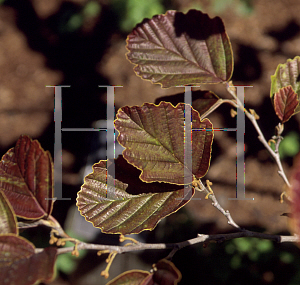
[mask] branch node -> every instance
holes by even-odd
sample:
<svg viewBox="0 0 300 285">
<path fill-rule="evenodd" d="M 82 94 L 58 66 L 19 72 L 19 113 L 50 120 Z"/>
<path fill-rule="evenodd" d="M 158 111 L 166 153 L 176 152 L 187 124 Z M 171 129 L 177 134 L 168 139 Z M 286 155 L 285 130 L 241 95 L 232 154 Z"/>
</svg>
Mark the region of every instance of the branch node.
<svg viewBox="0 0 300 285">
<path fill-rule="evenodd" d="M 177 244 L 176 244 L 172 250 L 165 259 L 170 260 L 172 259 L 175 254 L 180 248 Z"/>
<path fill-rule="evenodd" d="M 74 248 L 72 252 L 72 256 L 73 255 L 78 257 L 79 256 L 78 245 L 78 244 L 82 243 L 80 241 L 74 238 L 69 237 L 65 238 L 59 238 L 54 235 L 59 235 L 59 233 L 56 229 L 52 229 L 50 233 L 50 237 L 49 244 L 55 244 L 58 246 L 65 246 L 66 242 L 69 241 L 75 244 Z"/>
<path fill-rule="evenodd" d="M 259 120 L 260 118 L 258 114 L 256 113 L 254 109 L 249 109 L 249 110 L 251 114 L 254 118 L 255 120 Z"/>
</svg>

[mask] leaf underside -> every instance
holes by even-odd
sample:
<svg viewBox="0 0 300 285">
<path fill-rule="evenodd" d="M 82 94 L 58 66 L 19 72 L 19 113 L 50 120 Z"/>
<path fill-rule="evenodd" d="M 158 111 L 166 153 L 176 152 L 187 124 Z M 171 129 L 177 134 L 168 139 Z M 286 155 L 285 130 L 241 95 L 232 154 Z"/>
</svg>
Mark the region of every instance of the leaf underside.
<svg viewBox="0 0 300 285">
<path fill-rule="evenodd" d="M 282 122 L 283 123 L 287 122 L 295 112 L 296 107 L 298 106 L 299 102 L 297 94 L 293 91 L 293 89 L 289 84 L 289 86 L 281 88 L 275 93 L 274 98 L 274 108 L 276 113 L 278 117 Z"/>
<path fill-rule="evenodd" d="M 208 119 L 200 120 L 199 113 L 192 108 L 192 150 L 191 161 L 192 169 L 184 163 L 185 155 L 185 104 L 181 103 L 174 107 L 171 103 L 161 102 L 158 106 L 154 104 L 146 103 L 141 107 L 137 106 L 130 107 L 126 106 L 119 109 L 115 122 L 115 126 L 119 133 L 118 140 L 121 145 L 125 147 L 123 154 L 124 158 L 130 163 L 142 171 L 140 179 L 146 182 L 154 182 L 154 181 L 178 184 L 182 185 L 187 181 L 192 180 L 193 174 L 198 178 L 202 177 L 207 173 L 210 163 L 213 135 L 212 124 Z"/>
<path fill-rule="evenodd" d="M 164 192 L 160 192 L 156 189 L 153 189 L 153 185 L 141 182 L 143 184 L 135 183 L 138 178 L 135 172 L 136 169 L 130 165 L 125 171 L 124 176 L 130 177 L 132 185 L 126 184 L 115 178 L 114 186 L 107 185 L 107 180 L 113 178 L 107 172 L 107 165 L 111 164 L 106 161 L 101 161 L 93 165 L 93 172 L 85 177 L 85 182 L 78 193 L 77 200 L 77 205 L 80 212 L 84 217 L 96 227 L 101 229 L 103 233 L 125 234 L 138 233 L 144 230 L 152 230 L 162 218 L 176 211 L 185 205 L 190 200 L 194 193 L 193 188 L 181 189 L 178 190 L 178 186 L 174 185 L 173 191 Z M 124 163 L 129 164 L 121 157 L 114 162 L 116 175 L 122 175 L 122 169 L 124 172 Z M 137 188 L 135 192 L 144 192 L 133 196 L 126 191 L 130 188 Z M 164 182 L 159 185 L 155 184 L 157 188 L 164 189 Z M 122 163 L 117 162 L 121 159 Z"/>
<path fill-rule="evenodd" d="M 35 254 L 35 247 L 25 239 L 12 234 L 8 235 L 0 235 L 0 268 L 1 284 L 8 284 L 29 285 L 34 284 L 39 281 L 42 282 L 50 282 L 54 276 L 54 266 L 56 257 L 57 249 L 53 247 L 50 247 L 45 249 L 39 253 Z"/>
<path fill-rule="evenodd" d="M 150 273 L 146 271 L 136 270 L 132 270 L 124 272 L 106 284 L 108 285 L 152 285 L 156 284 L 159 285 L 176 285 L 183 278 L 180 272 L 175 266 L 172 262 L 165 259 L 161 259 L 163 260 L 159 260 L 157 264 L 153 265 L 154 271 Z"/>
<path fill-rule="evenodd" d="M 145 19 L 142 23 L 137 25 L 127 38 L 127 59 L 137 66 L 134 69 L 137 75 L 152 82 L 161 84 L 163 88 L 167 88 L 182 85 L 202 83 L 218 83 L 228 81 L 231 77 L 233 69 L 233 59 L 231 45 L 223 24 L 222 20 L 218 17 L 211 19 L 208 15 L 196 10 L 191 10 L 186 14 L 174 11 L 169 11 L 165 14 L 155 16 L 151 19 Z"/>
<path fill-rule="evenodd" d="M 298 103 L 297 107 L 295 109 L 293 114 L 298 113 L 300 110 L 299 99 L 300 101 L 300 56 L 297 56 L 293 59 L 288 59 L 286 63 L 284 64 L 279 64 L 274 75 L 271 76 L 271 86 L 270 95 L 273 105 L 274 105 L 275 94 L 279 92 L 280 89 L 286 87 L 291 86 L 293 90 L 297 95 Z"/>
<path fill-rule="evenodd" d="M 124 272 L 106 284 L 107 285 L 140 285 L 144 279 L 150 275 L 150 273 L 146 271 L 138 270 L 132 270 Z"/>
<path fill-rule="evenodd" d="M 50 153 L 43 150 L 38 141 L 32 141 L 27 135 L 22 135 L 17 142 L 15 147 L 10 149 L 2 158 L 0 166 L 0 188 L 4 193 L 17 216 L 28 219 L 39 219 L 50 214 L 52 210 L 53 200 L 49 199 L 53 197 L 53 167 Z"/>
</svg>

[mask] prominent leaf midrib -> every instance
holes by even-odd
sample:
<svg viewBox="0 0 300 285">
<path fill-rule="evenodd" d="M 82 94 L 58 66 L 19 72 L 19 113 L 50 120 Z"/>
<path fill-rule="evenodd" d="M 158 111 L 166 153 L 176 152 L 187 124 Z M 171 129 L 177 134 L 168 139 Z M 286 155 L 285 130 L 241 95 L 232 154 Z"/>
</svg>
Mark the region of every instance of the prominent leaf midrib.
<svg viewBox="0 0 300 285">
<path fill-rule="evenodd" d="M 104 220 L 107 220 L 113 218 L 113 216 L 119 215 L 123 208 L 130 202 L 134 199 L 145 198 L 140 200 L 142 201 L 151 199 L 151 196 L 148 196 L 142 197 L 138 194 L 135 198 L 133 194 L 131 199 L 130 198 L 122 200 L 122 204 L 120 208 L 115 211 L 113 211 L 107 215 L 107 208 L 111 206 L 119 200 L 113 200 L 107 201 L 105 202 L 101 201 L 96 204 L 90 209 L 85 213 L 86 215 L 91 214 L 94 210 L 94 208 L 98 206 L 100 204 L 106 203 L 106 207 L 96 213 L 93 217 L 89 218 L 89 222 L 90 220 L 95 226 L 95 221 L 93 220 L 97 219 L 97 217 L 101 220 L 100 224 L 96 224 L 96 226 L 98 226 L 105 231 L 108 231 L 113 228 L 118 227 L 118 225 L 110 228 L 109 229 L 105 228 Z M 140 208 L 137 208 L 136 211 L 139 211 Z M 129 218 L 124 221 L 127 222 Z"/>
<path fill-rule="evenodd" d="M 188 40 L 187 39 L 186 33 L 183 33 L 184 36 L 186 40 L 187 45 L 189 48 L 190 52 L 194 58 L 195 62 L 193 62 L 187 59 L 187 61 L 191 62 L 194 66 L 195 65 L 201 69 L 200 67 L 200 63 L 198 61 L 197 57 L 195 55 L 193 50 L 190 45 Z M 207 73 L 211 73 L 209 72 L 207 72 L 207 70 L 203 68 Z M 207 49 L 207 45 L 205 41 L 205 45 Z M 192 42 L 192 39 L 191 40 Z"/>
<path fill-rule="evenodd" d="M 219 78 L 216 74 L 212 65 L 212 71 L 213 69 L 214 73 L 209 71 L 199 64 L 198 60 L 196 58 L 196 62 L 190 60 L 185 57 L 181 56 L 180 56 L 182 60 L 169 58 L 171 59 L 167 60 L 168 59 L 158 59 L 160 58 L 154 59 L 141 59 L 133 57 L 133 59 L 134 59 L 140 62 L 148 62 L 146 63 L 156 62 L 158 63 L 157 66 L 162 66 L 163 64 L 174 63 L 178 62 L 181 63 L 187 63 L 196 67 L 196 69 L 198 69 L 202 72 L 196 73 L 193 74 L 206 73 L 212 75 L 213 75 L 213 77 Z M 173 73 L 166 73 L 168 72 L 162 73 L 156 72 L 152 72 L 154 74 L 164 74 L 162 75 L 168 74 L 172 74 L 173 76 Z M 171 50 L 165 49 L 167 51 L 174 54 Z M 191 73 L 187 74 L 181 74 L 187 76 Z M 192 67 L 188 67 L 187 70 L 191 68 Z M 181 73 L 174 73 L 175 75 Z M 181 72 L 183 71 L 181 66 Z M 144 71 L 143 71 L 143 73 L 148 73 Z M 151 72 L 147 72 L 150 73 L 152 73 Z"/>
<path fill-rule="evenodd" d="M 106 231 L 112 230 L 113 229 L 118 228 L 123 224 L 128 222 L 135 214 L 141 210 L 148 201 L 152 199 L 152 197 L 156 194 L 152 194 L 150 195 L 146 195 L 143 197 L 140 196 L 132 199 L 142 198 L 144 199 L 141 199 L 142 206 L 141 206 L 138 208 L 134 209 L 134 211 L 132 212 L 130 211 L 131 209 L 127 212 L 130 214 L 128 218 L 120 223 L 116 224 L 118 225 L 114 225 L 110 228 L 107 228 Z M 122 211 L 122 208 L 123 208 L 132 200 L 127 200 L 125 204 L 117 211 L 114 212 L 112 216 L 119 214 L 119 211 Z M 140 203 L 139 204 L 140 206 Z M 132 230 L 131 231 L 132 233 Z"/>
<path fill-rule="evenodd" d="M 196 73 L 195 72 L 191 73 L 186 73 L 182 74 L 179 69 L 178 72 L 173 71 L 175 72 L 171 73 L 171 72 L 166 73 L 168 72 L 161 73 L 163 72 L 158 72 L 142 71 L 144 75 L 145 74 L 162 75 L 163 77 L 164 78 L 168 76 L 180 76 L 182 78 L 186 77 L 191 80 L 192 80 L 191 76 L 195 76 L 196 77 L 200 75 L 200 74 L 204 74 L 211 75 L 211 73 L 210 72 L 206 72 L 202 70 L 202 72 Z M 218 79 L 220 78 L 216 76 L 215 76 L 214 77 Z M 187 70 L 189 70 L 188 67 Z"/>
<path fill-rule="evenodd" d="M 137 228 L 144 224 L 147 221 L 156 213 L 159 212 L 159 211 L 163 206 L 170 198 L 174 193 L 175 192 L 169 192 L 168 191 L 169 195 L 167 195 L 163 201 L 160 205 L 160 206 L 155 209 L 154 210 L 151 214 L 152 215 L 147 215 L 149 216 L 145 219 L 138 225 L 134 228 L 131 230 L 133 231 Z M 147 205 L 145 204 L 142 206 L 144 207 Z M 155 194 L 158 195 L 159 195 L 159 193 Z M 159 221 L 161 220 L 157 221 L 157 224 Z M 154 195 L 151 197 L 152 198 Z M 142 210 L 142 207 L 141 208 Z"/>
<path fill-rule="evenodd" d="M 179 52 L 178 48 L 175 43 L 173 39 L 172 40 L 172 36 L 171 38 L 168 31 L 167 32 L 164 25 L 160 25 L 160 29 L 161 28 L 164 30 L 171 41 L 176 49 L 176 52 L 177 50 L 179 56 L 181 56 L 180 51 Z M 172 23 L 170 23 L 170 21 L 168 17 L 166 17 L 166 18 L 168 22 L 168 23 L 172 25 Z M 155 21 L 150 21 L 150 23 L 153 22 Z M 172 53 L 175 53 L 173 50 Z M 155 30 L 154 33 L 156 34 Z M 164 44 L 163 47 L 165 48 Z M 168 50 L 167 48 L 166 50 Z"/>
<path fill-rule="evenodd" d="M 138 114 L 139 120 L 141 124 L 144 127 L 142 127 L 132 119 L 131 118 L 125 111 L 123 111 L 125 115 L 126 113 L 127 119 L 120 119 L 123 121 L 127 121 L 134 123 L 139 128 L 135 128 L 127 126 L 126 127 L 126 128 L 130 128 L 135 130 L 138 129 L 144 132 L 158 144 L 155 144 L 151 143 L 151 145 L 157 145 L 158 147 L 162 147 L 168 152 L 169 156 L 174 158 L 174 162 L 167 161 L 163 160 L 155 160 L 155 162 L 177 163 L 183 166 L 187 170 L 192 172 L 192 170 L 188 169 L 186 165 L 177 157 L 175 155 L 174 143 L 171 135 L 170 130 L 168 113 L 166 108 L 163 108 L 163 109 L 165 113 L 164 115 L 166 119 L 166 125 L 168 129 L 168 139 L 171 143 L 172 147 L 172 150 L 168 150 L 170 149 L 155 137 L 148 132 L 146 130 L 141 118 L 140 114 Z M 149 144 L 146 142 L 137 142 L 133 140 L 128 140 L 128 136 L 126 142 L 127 143 L 128 142 L 132 144 Z M 152 125 L 156 125 L 154 120 L 155 116 L 153 114 L 153 110 L 150 108 L 147 109 L 151 112 Z M 146 158 L 144 159 L 140 157 L 139 156 L 139 160 L 143 161 L 147 161 L 150 160 Z M 130 156 L 128 153 L 127 156 L 132 158 L 135 159 L 135 156 Z M 126 149 L 129 148 L 124 145 L 123 145 Z"/>
<path fill-rule="evenodd" d="M 173 161 L 167 160 L 158 160 L 152 159 L 151 162 L 156 162 L 154 163 L 160 162 L 167 163 L 182 164 L 180 165 L 184 164 L 179 161 L 171 162 Z M 139 158 L 139 160 L 144 161 L 149 161 L 149 159 L 145 158 L 146 159 L 142 158 Z M 135 156 L 131 156 L 127 154 L 127 156 L 131 158 L 135 158 Z"/>
<path fill-rule="evenodd" d="M 135 228 L 131 229 L 131 232 L 134 232 L 134 230 L 142 225 L 155 213 L 156 213 L 169 198 L 174 193 L 170 192 L 166 192 L 169 194 L 161 198 L 166 198 L 164 199 L 160 199 L 161 203 L 160 204 L 157 208 L 153 208 L 153 202 L 151 205 L 151 200 L 156 196 L 160 194 L 160 193 L 151 194 L 151 195 L 147 194 L 146 193 L 145 198 L 147 198 L 142 200 L 142 205 L 138 208 L 137 208 L 132 212 L 130 212 L 130 216 L 128 218 L 117 225 L 106 230 L 109 230 L 114 229 L 119 227 L 123 224 L 128 222 L 130 220 L 135 218 L 133 217 L 139 213 L 137 212 L 139 212 L 143 211 L 146 206 L 150 203 L 150 207 L 148 207 L 148 212 L 147 216 L 144 220 L 140 221 L 139 222 L 139 223 Z M 149 212 L 149 208 L 152 209 L 153 209 L 150 214 Z M 121 211 L 121 210 L 122 209 L 118 210 Z"/>
<path fill-rule="evenodd" d="M 112 200 L 108 202 L 107 203 L 107 207 L 106 207 L 96 214 L 93 218 L 97 217 L 98 215 L 102 220 L 103 218 L 103 222 L 100 223 L 104 223 L 105 218 L 107 220 L 112 218 L 122 210 L 122 208 L 130 202 L 130 199 L 125 199 L 127 200 L 123 200 L 119 202 L 123 202 L 118 205 L 119 206 L 120 206 L 119 208 L 115 210 L 108 214 L 106 210 L 108 207 L 117 206 L 112 204 L 114 204 L 119 201 L 117 200 Z M 96 206 L 103 203 L 104 202 L 99 202 Z"/>
<path fill-rule="evenodd" d="M 155 193 L 145 193 L 137 195 L 128 194 L 122 186 L 117 188 L 119 194 L 125 193 L 130 196 L 120 201 L 113 198 L 109 200 L 105 197 L 106 193 L 103 187 L 97 184 L 89 183 L 85 179 L 85 182 L 78 194 L 76 205 L 83 216 L 96 227 L 101 229 L 104 233 L 124 233 L 122 234 L 138 233 L 144 230 L 150 230 L 154 228 L 161 219 L 176 211 L 191 199 L 175 199 L 182 198 L 183 189 L 165 192 Z M 99 184 L 106 184 L 101 182 L 104 173 L 94 174 L 98 165 L 93 166 L 93 175 L 91 179 L 99 181 Z M 98 167 L 106 170 L 104 164 L 100 162 Z"/>
<path fill-rule="evenodd" d="M 186 61 L 186 59 L 182 57 L 181 61 L 180 59 L 169 59 L 169 60 L 165 58 L 158 59 L 160 58 L 152 59 L 144 59 L 134 58 L 132 59 L 136 59 L 141 62 L 144 61 L 148 63 L 149 62 L 154 61 L 152 62 L 156 62 L 160 63 L 157 65 L 161 65 L 167 63 L 171 63 L 178 62 L 182 63 L 188 61 L 187 59 Z"/>
<path fill-rule="evenodd" d="M 135 128 L 127 126 L 125 127 L 127 128 L 135 130 L 138 129 L 143 131 L 144 132 L 155 141 L 157 142 L 157 146 L 161 146 L 169 152 L 176 160 L 177 161 L 182 164 L 176 156 L 161 142 L 155 137 L 148 132 L 146 131 L 145 127 L 142 122 L 140 115 L 139 116 L 140 121 L 143 127 L 143 128 L 137 123 L 123 110 L 123 112 L 127 115 L 128 121 L 129 121 L 135 124 L 139 128 Z M 174 148 L 172 140 L 170 135 L 170 131 L 169 127 L 167 114 L 166 109 L 167 108 L 164 108 L 166 120 L 167 120 L 167 124 L 169 140 L 172 142 L 172 149 L 174 152 Z M 140 142 L 133 141 L 129 141 L 127 137 L 126 142 L 130 142 L 133 144 L 139 143 Z M 152 117 L 152 124 L 155 125 L 154 122 L 154 117 L 152 114 L 151 119 Z M 151 109 L 149 108 L 148 110 L 153 114 Z M 124 145 L 122 146 L 126 148 L 126 146 Z M 121 144 L 122 144 L 122 142 L 118 142 Z M 145 144 L 147 144 L 146 142 Z M 152 145 L 154 145 L 153 143 Z"/>
<path fill-rule="evenodd" d="M 155 30 L 152 29 L 152 31 L 156 36 L 162 45 L 163 49 L 155 43 L 148 39 L 145 40 L 149 42 L 156 46 L 160 47 L 158 50 L 163 50 L 167 51 L 172 54 L 176 55 L 178 57 L 182 58 L 184 62 L 187 62 L 195 66 L 200 69 L 205 70 L 207 74 L 212 74 L 213 76 L 218 78 L 215 73 L 212 73 L 201 67 L 194 53 L 187 40 L 186 33 L 183 33 L 185 38 L 185 42 L 189 48 L 195 60 L 196 61 L 192 61 L 185 57 L 181 54 L 176 43 L 172 37 L 170 37 L 169 32 L 165 29 L 164 25 L 161 25 L 160 28 L 164 29 L 164 30 L 173 44 L 177 51 L 177 53 L 176 53 L 172 50 L 165 47 L 165 46 L 159 38 Z M 166 18 L 171 25 L 172 25 L 169 18 L 167 16 Z M 143 59 L 143 61 L 153 61 L 147 59 Z M 143 50 L 141 49 L 135 49 L 133 50 L 138 51 Z M 208 50 L 207 46 L 206 41 L 204 41 L 207 49 Z M 148 22 L 153 24 L 153 21 Z M 151 51 L 153 50 L 151 49 L 146 49 Z M 152 60 L 154 61 L 158 61 L 160 60 Z M 179 61 L 177 62 L 181 62 L 183 61 Z M 174 59 L 173 62 L 175 61 Z M 213 68 L 212 64 L 211 65 Z M 156 73 L 159 74 L 161 73 Z"/>
<path fill-rule="evenodd" d="M 142 198 L 139 204 L 143 203 L 137 208 L 133 211 L 129 211 L 130 216 L 120 223 L 109 228 L 105 228 L 105 225 L 102 226 L 100 222 L 100 227 L 105 231 L 110 231 L 119 228 L 123 223 L 127 223 L 136 216 L 138 212 L 143 211 L 146 206 L 149 212 L 149 206 L 148 208 L 149 202 L 151 204 L 151 200 L 158 195 L 162 196 L 161 193 L 157 193 L 153 194 L 145 194 L 144 197 L 139 195 L 139 196 L 130 198 L 123 200 L 122 206 L 116 211 L 112 212 L 104 218 L 107 219 L 113 219 L 114 216 L 119 214 L 126 205 L 134 199 Z M 135 228 L 131 229 L 131 232 L 134 232 L 134 230 L 144 224 L 148 220 L 157 212 L 158 212 L 174 193 L 172 192 L 168 192 L 162 197 L 161 197 L 159 206 L 155 207 L 156 208 L 151 207 L 152 211 L 150 215 L 147 215 L 144 220 L 140 221 L 138 225 Z M 114 203 L 119 200 L 112 200 L 106 202 L 106 207 L 99 212 L 88 220 L 93 221 L 97 216 L 102 217 L 99 219 L 104 219 L 103 212 L 105 213 L 106 209 Z M 95 207 L 104 201 L 98 202 L 86 212 L 86 214 L 90 213 L 90 214 L 94 211 Z M 93 191 L 97 194 L 95 190 Z"/>
<path fill-rule="evenodd" d="M 194 58 L 195 61 L 192 61 L 185 57 L 183 57 L 178 48 L 175 41 L 170 37 L 168 31 L 167 33 L 168 35 L 171 40 L 176 48 L 180 56 L 184 59 L 184 61 L 189 63 L 195 66 L 200 69 L 202 68 L 197 59 L 197 58 L 194 53 L 193 50 L 190 45 L 188 39 L 187 41 L 187 36 L 185 32 L 184 31 L 183 35 L 185 38 L 185 42 L 189 48 L 191 53 Z M 212 73 L 203 68 L 202 69 L 203 70 L 207 71 L 205 72 L 211 74 L 213 74 Z M 166 18 L 171 25 L 172 25 L 169 18 L 167 16 Z M 204 40 L 206 48 L 208 47 L 205 40 Z M 164 26 L 162 24 L 163 28 L 164 30 Z M 191 41 L 193 41 L 192 38 Z M 167 48 L 166 50 L 168 50 Z M 172 53 L 174 53 L 173 51 Z"/>
</svg>

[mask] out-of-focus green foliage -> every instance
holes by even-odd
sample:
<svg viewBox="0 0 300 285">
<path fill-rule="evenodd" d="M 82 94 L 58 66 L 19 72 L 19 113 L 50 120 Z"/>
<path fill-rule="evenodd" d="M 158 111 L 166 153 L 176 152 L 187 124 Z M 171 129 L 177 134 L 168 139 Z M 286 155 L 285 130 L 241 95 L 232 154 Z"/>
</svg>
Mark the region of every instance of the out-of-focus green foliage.
<svg viewBox="0 0 300 285">
<path fill-rule="evenodd" d="M 231 10 L 232 12 L 237 14 L 241 16 L 246 16 L 251 14 L 254 10 L 252 2 L 254 2 L 251 0 L 214 0 L 209 2 L 212 10 L 217 14 L 220 14 L 226 10 Z M 201 5 L 200 7 L 199 1 L 195 0 L 189 6 L 187 10 L 192 9 L 197 9 L 202 10 Z"/>
<path fill-rule="evenodd" d="M 239 238 L 234 240 L 226 245 L 225 250 L 227 253 L 232 255 L 231 261 L 230 264 L 233 269 L 238 269 L 241 265 L 243 256 L 247 256 L 250 260 L 255 262 L 259 259 L 260 255 L 267 252 L 272 250 L 273 246 L 272 242 L 268 240 L 262 240 L 254 238 Z"/>
<path fill-rule="evenodd" d="M 82 26 L 83 22 L 83 15 L 80 13 L 71 15 L 67 22 L 65 27 L 65 31 L 69 32 L 73 32 L 80 28 Z"/>
<path fill-rule="evenodd" d="M 99 15 L 101 11 L 101 4 L 96 1 L 89 1 L 84 7 L 82 11 L 82 14 L 87 18 L 95 17 Z"/>
<path fill-rule="evenodd" d="M 279 146 L 279 152 L 281 159 L 288 157 L 294 157 L 300 150 L 300 138 L 299 133 L 295 132 L 296 131 L 292 131 L 290 132 L 284 136 L 284 138 L 281 142 Z M 273 149 L 274 149 L 274 145 L 272 144 Z"/>
<path fill-rule="evenodd" d="M 56 272 L 60 271 L 68 275 L 72 273 L 76 268 L 79 262 L 82 258 L 86 256 L 87 252 L 88 251 L 82 250 L 81 249 L 79 257 L 74 256 L 69 252 L 64 254 L 58 255 L 56 260 L 55 267 Z M 79 238 L 76 234 L 69 230 L 65 231 L 71 236 L 77 238 Z M 65 247 L 71 247 L 75 245 L 71 242 L 67 241 Z M 81 236 L 80 238 L 81 241 L 86 242 Z"/>
<path fill-rule="evenodd" d="M 59 255 L 56 260 L 56 271 L 60 271 L 66 274 L 71 274 L 76 268 L 76 257 L 72 256 L 72 254 L 71 253 L 67 253 L 65 254 Z M 73 246 L 73 244 L 68 245 L 71 246 Z"/>
<path fill-rule="evenodd" d="M 101 4 L 96 1 L 89 1 L 84 5 L 82 9 L 78 11 L 74 11 L 70 10 L 65 12 L 60 20 L 59 29 L 61 33 L 71 33 L 75 32 L 81 28 L 85 20 L 91 18 L 97 17 L 101 12 Z"/>
<path fill-rule="evenodd" d="M 149 1 L 145 0 L 112 0 L 112 6 L 119 18 L 119 25 L 120 29 L 124 32 L 128 32 L 133 29 L 135 25 L 141 22 L 145 18 L 151 18 L 155 15 L 164 13 L 165 9 L 162 3 L 162 0 L 153 0 Z"/>
</svg>

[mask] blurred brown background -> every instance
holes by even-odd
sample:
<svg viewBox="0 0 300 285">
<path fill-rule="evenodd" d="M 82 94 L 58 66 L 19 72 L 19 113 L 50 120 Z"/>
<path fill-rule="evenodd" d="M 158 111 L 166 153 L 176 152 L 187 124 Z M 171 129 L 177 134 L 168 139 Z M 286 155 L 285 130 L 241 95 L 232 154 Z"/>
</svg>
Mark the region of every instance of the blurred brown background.
<svg viewBox="0 0 300 285">
<path fill-rule="evenodd" d="M 254 87 L 246 89 L 245 103 L 247 108 L 254 108 L 260 117 L 259 124 L 268 141 L 274 134 L 274 128 L 279 122 L 275 115 L 269 98 L 270 78 L 279 63 L 285 63 L 287 59 L 300 55 L 300 1 L 290 0 L 273 1 L 269 0 L 194 1 L 164 0 L 149 1 L 101 0 L 96 1 L 80 0 L 2 0 L 0 7 L 0 156 L 14 145 L 20 134 L 26 134 L 39 140 L 44 148 L 53 154 L 54 142 L 54 88 L 46 88 L 45 85 L 71 85 L 71 88 L 63 88 L 63 128 L 91 128 L 97 120 L 106 120 L 106 91 L 97 85 L 123 85 L 115 90 L 115 110 L 125 105 L 141 105 L 145 102 L 153 102 L 160 97 L 183 92 L 180 88 L 163 89 L 139 78 L 133 73 L 133 65 L 126 60 L 125 38 L 135 24 L 144 18 L 172 9 L 185 12 L 192 8 L 199 9 L 213 17 L 218 15 L 222 18 L 233 47 L 235 63 L 233 79 L 234 85 L 249 85 Z M 213 183 L 213 189 L 222 206 L 230 211 L 235 221 L 242 227 L 252 228 L 269 233 L 288 233 L 287 218 L 279 215 L 288 211 L 288 205 L 279 203 L 280 193 L 285 189 L 283 181 L 277 174 L 277 167 L 259 141 L 252 125 L 247 120 L 245 137 L 246 147 L 246 196 L 255 201 L 228 201 L 235 196 L 235 162 L 236 154 L 235 133 L 225 132 L 216 132 L 210 169 L 207 176 Z M 218 233 L 232 231 L 225 218 L 200 194 L 195 195 L 203 200 L 193 200 L 185 208 L 167 218 L 168 222 L 162 221 L 154 232 L 140 235 L 147 242 L 173 242 L 195 237 L 197 233 Z M 92 156 L 99 144 L 93 144 L 94 136 L 89 132 L 63 132 L 63 196 L 72 197 L 72 201 L 56 201 L 53 215 L 63 224 L 67 216 L 67 208 L 75 204 L 76 194 L 83 182 L 84 168 L 89 160 L 105 159 L 103 154 Z M 69 274 L 61 268 L 61 276 L 52 284 L 106 284 L 99 272 L 104 269 L 104 263 L 96 275 L 89 275 L 89 263 L 94 271 L 99 258 L 94 254 L 81 263 L 82 268 Z M 122 271 L 136 268 L 149 270 L 152 263 L 158 260 L 156 253 L 150 253 L 142 260 L 132 256 L 132 266 L 122 257 L 116 265 Z M 236 121 L 230 117 L 230 106 L 222 106 L 217 112 L 209 116 L 215 128 L 234 127 Z M 275 269 L 266 269 L 270 274 L 259 273 L 259 284 L 286 284 L 277 282 Z M 299 133 L 300 118 L 297 114 L 286 124 L 284 135 Z M 101 235 L 94 240 L 101 243 L 117 243 L 117 237 Z M 222 86 L 207 86 L 200 88 L 213 90 L 220 96 L 229 98 Z M 293 155 L 286 155 L 283 162 L 284 168 L 289 175 Z M 179 284 L 197 284 L 186 279 Z M 247 284 L 243 283 L 229 283 L 218 281 L 218 284 Z M 184 267 L 179 261 L 177 265 L 184 272 Z M 161 254 L 160 258 L 168 254 Z"/>
</svg>

